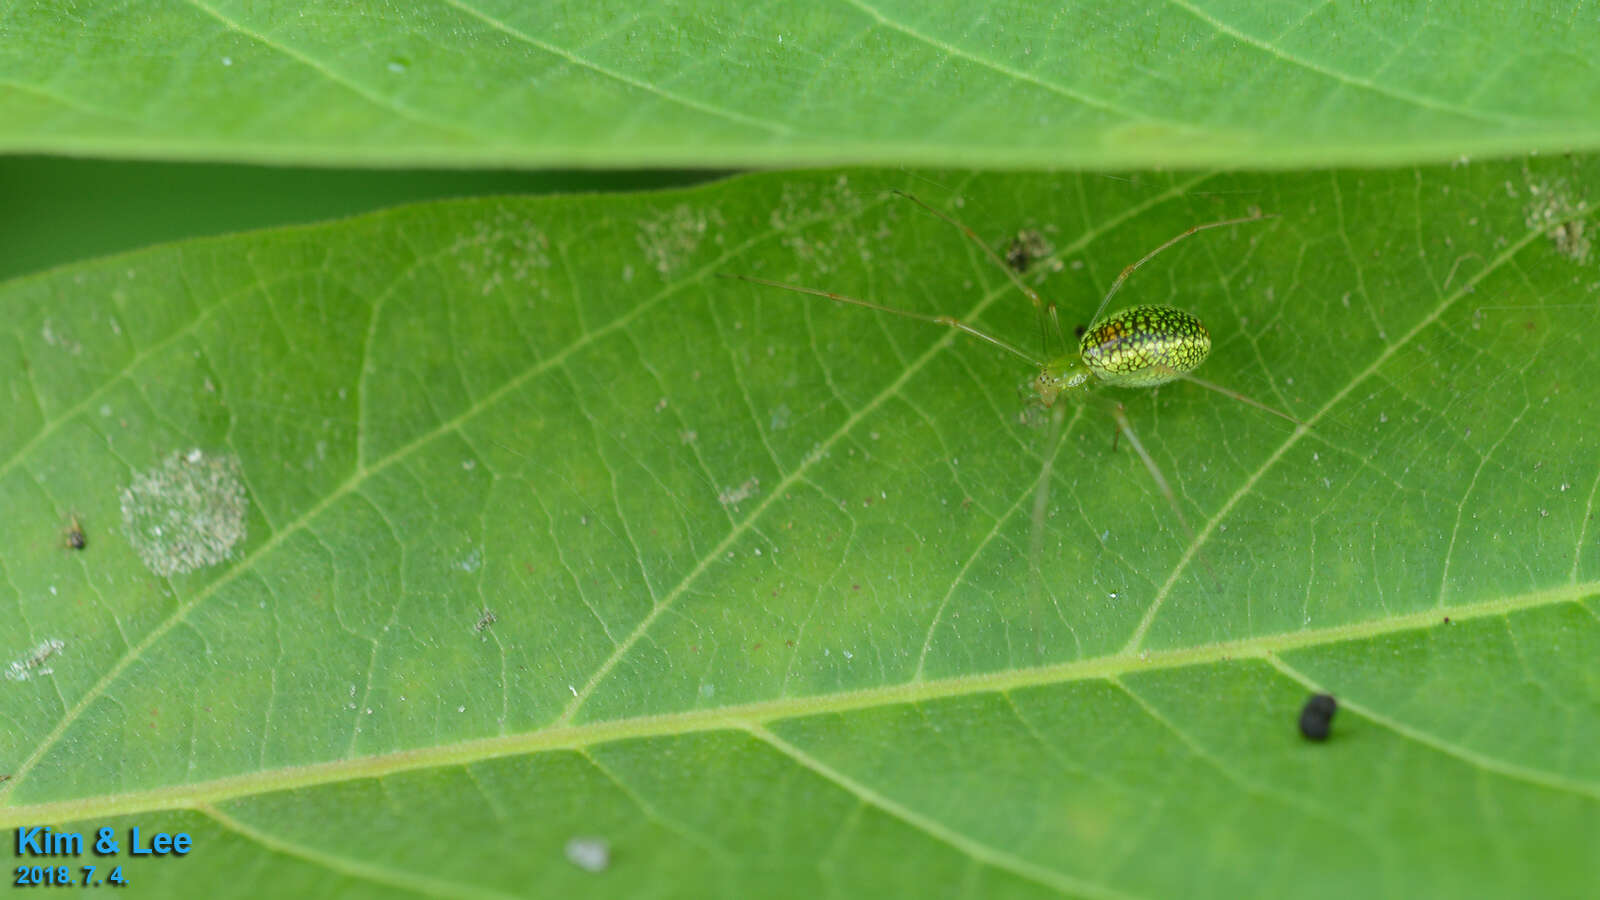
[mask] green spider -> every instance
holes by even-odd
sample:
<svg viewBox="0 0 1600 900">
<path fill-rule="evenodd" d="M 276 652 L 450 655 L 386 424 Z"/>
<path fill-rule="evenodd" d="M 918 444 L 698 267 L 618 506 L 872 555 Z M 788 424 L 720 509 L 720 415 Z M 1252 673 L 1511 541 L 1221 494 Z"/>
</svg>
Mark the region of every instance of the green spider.
<svg viewBox="0 0 1600 900">
<path fill-rule="evenodd" d="M 954 317 L 903 310 L 815 288 L 739 274 L 720 273 L 723 277 L 810 295 L 957 329 L 998 347 L 1032 364 L 1038 373 L 1029 384 L 1034 402 L 1054 412 L 1051 445 L 1055 445 L 1062 420 L 1057 402 L 1064 397 L 1086 403 L 1096 387 L 1155 387 L 1180 378 L 1307 427 L 1290 415 L 1230 389 L 1191 374 L 1208 356 L 1212 345 L 1208 330 L 1196 316 L 1175 307 L 1163 305 L 1137 305 L 1100 318 L 1106 307 L 1132 273 L 1164 250 L 1200 231 L 1262 220 L 1274 216 L 1258 214 L 1198 224 L 1171 238 L 1122 270 L 1104 297 L 1089 326 L 1081 330 L 1076 351 L 1044 359 Z M 1048 304 L 973 229 L 906 192 L 892 191 L 964 232 L 1033 303 L 1043 329 L 1053 329 L 1065 347 L 1054 304 Z M 1120 401 L 1109 404 L 1119 435 L 1125 435 L 1192 540 L 1193 535 L 1164 473 L 1136 436 Z M 1048 462 L 1035 507 L 1037 516 L 1042 515 L 1049 477 Z"/>
</svg>

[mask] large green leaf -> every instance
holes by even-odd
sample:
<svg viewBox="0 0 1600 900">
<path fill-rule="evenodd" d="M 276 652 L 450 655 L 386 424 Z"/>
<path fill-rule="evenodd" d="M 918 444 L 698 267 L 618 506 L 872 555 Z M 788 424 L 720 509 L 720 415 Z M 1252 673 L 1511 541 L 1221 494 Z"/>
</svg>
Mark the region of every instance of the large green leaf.
<svg viewBox="0 0 1600 900">
<path fill-rule="evenodd" d="M 1079 177 L 843 172 L 748 177 L 682 193 L 436 202 L 338 223 L 172 245 L 0 285 L 0 549 L 1 658 L 0 825 L 192 831 L 197 847 L 183 862 L 128 862 L 129 880 L 148 891 L 473 896 L 907 894 L 1005 896 L 1583 895 L 1599 876 L 1600 766 L 1590 749 L 1600 737 L 1600 553 L 1595 260 L 1586 243 L 1600 159 L 1543 159 L 1395 172 Z M 1179 302 L 1208 321 L 1217 345 L 1201 375 L 1290 411 L 1309 431 L 1188 383 L 1114 395 L 1172 485 L 1193 540 L 1098 404 L 1077 408 L 1056 446 L 1018 396 L 1028 366 L 991 346 L 927 324 L 712 277 L 727 271 L 799 281 L 929 313 L 955 313 L 1031 349 L 1035 314 L 975 246 L 887 189 L 906 188 L 968 221 L 994 246 L 1031 227 L 1056 248 L 1030 275 L 1078 323 L 1122 266 L 1186 226 L 1258 208 L 1279 218 L 1199 234 L 1141 269 L 1118 302 Z M 1332 690 L 1343 702 L 1328 744 L 1303 742 L 1294 721 L 1310 690 Z M 586 836 L 610 847 L 608 870 L 591 873 L 566 859 Z M 1036 482 L 1052 453 L 1049 502 L 1035 517 Z M 77 552 L 62 539 L 75 515 L 89 543 Z"/>
<path fill-rule="evenodd" d="M 0 149 L 171 158 L 407 164 L 727 165 L 862 162 L 1003 166 L 1264 165 L 1444 161 L 1461 155 L 1600 147 L 1600 70 L 1593 63 L 1600 21 L 1584 6 L 1502 0 L 1444 0 L 1432 3 L 1252 3 L 1226 0 L 934 3 L 900 0 L 752 4 L 743 0 L 660 2 L 469 0 L 276 4 L 235 0 L 156 0 L 134 3 L 17 0 L 0 6 Z"/>
</svg>

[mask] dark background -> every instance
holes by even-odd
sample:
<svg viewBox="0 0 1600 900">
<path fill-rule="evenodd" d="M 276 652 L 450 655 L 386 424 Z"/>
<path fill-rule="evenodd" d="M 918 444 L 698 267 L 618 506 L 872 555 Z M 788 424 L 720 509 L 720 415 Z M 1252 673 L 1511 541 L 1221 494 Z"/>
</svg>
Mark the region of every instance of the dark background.
<svg viewBox="0 0 1600 900">
<path fill-rule="evenodd" d="M 0 157 L 0 280 L 94 257 L 186 238 L 330 219 L 406 203 L 475 195 L 629 191 L 692 185 L 726 175 L 720 172 L 659 170 L 627 171 L 546 170 L 536 171 L 370 170 L 287 168 L 248 165 L 110 161 L 34 156 Z"/>
</svg>

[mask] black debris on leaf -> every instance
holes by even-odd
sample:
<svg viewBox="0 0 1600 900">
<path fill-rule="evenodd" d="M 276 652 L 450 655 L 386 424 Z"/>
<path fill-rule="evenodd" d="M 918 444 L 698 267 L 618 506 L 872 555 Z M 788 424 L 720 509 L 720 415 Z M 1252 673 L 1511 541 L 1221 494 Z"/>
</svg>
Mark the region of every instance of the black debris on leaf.
<svg viewBox="0 0 1600 900">
<path fill-rule="evenodd" d="M 74 517 L 64 539 L 67 547 L 74 550 L 84 550 L 87 545 L 87 537 L 78 519 Z"/>
<path fill-rule="evenodd" d="M 474 627 L 475 633 L 481 633 L 494 624 L 497 620 L 495 613 L 487 608 L 483 608 L 481 614 Z"/>
<path fill-rule="evenodd" d="M 1017 273 L 1026 273 L 1034 261 L 1049 254 L 1052 249 L 1049 243 L 1039 231 L 1026 229 L 1019 232 L 1008 244 L 1003 255 L 1006 264 Z"/>
<path fill-rule="evenodd" d="M 1326 740 L 1330 733 L 1332 719 L 1337 709 L 1337 702 L 1331 694 L 1316 694 L 1309 698 L 1302 710 L 1299 719 L 1299 727 L 1302 734 L 1308 740 L 1320 742 Z"/>
</svg>

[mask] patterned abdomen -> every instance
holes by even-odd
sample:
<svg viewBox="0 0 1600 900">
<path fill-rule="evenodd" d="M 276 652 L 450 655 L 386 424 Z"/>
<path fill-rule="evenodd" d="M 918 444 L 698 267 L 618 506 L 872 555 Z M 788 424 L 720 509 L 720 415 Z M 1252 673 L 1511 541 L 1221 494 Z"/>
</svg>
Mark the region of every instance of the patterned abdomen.
<svg viewBox="0 0 1600 900">
<path fill-rule="evenodd" d="M 1134 306 L 1101 320 L 1086 331 L 1081 339 L 1080 350 L 1083 362 L 1103 384 L 1124 387 L 1146 387 L 1162 384 L 1198 367 L 1208 355 L 1211 345 L 1206 327 L 1193 315 L 1169 306 Z"/>
</svg>

